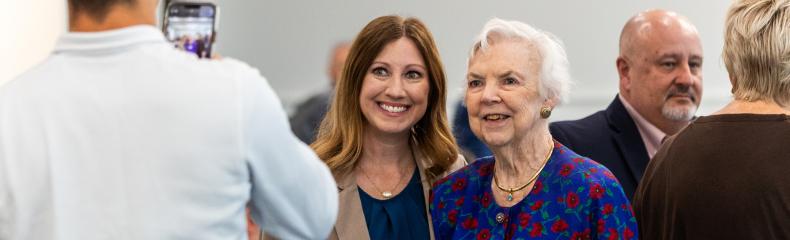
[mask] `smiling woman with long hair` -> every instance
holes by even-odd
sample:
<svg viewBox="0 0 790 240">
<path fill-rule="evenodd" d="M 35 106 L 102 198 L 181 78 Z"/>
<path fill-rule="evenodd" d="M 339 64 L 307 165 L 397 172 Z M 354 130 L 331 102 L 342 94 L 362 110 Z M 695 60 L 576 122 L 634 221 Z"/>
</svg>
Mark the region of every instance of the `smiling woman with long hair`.
<svg viewBox="0 0 790 240">
<path fill-rule="evenodd" d="M 316 141 L 311 145 L 321 159 L 327 163 L 334 175 L 340 189 L 340 202 L 339 217 L 330 239 L 423 239 L 432 238 L 431 221 L 427 211 L 427 202 L 431 185 L 435 180 L 464 165 L 465 161 L 459 154 L 447 123 L 445 74 L 432 35 L 420 20 L 413 18 L 404 18 L 397 16 L 383 16 L 373 20 L 360 32 L 353 43 L 340 80 L 336 86 L 336 95 L 320 128 Z"/>
</svg>

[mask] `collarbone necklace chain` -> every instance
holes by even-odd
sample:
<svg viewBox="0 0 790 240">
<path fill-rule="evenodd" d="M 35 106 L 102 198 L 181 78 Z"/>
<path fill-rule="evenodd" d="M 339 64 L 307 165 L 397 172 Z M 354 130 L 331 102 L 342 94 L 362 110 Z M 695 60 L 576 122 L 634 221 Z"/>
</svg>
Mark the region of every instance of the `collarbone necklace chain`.
<svg viewBox="0 0 790 240">
<path fill-rule="evenodd" d="M 543 162 L 540 167 L 528 181 L 524 184 L 520 186 L 508 188 L 505 188 L 500 185 L 495 171 L 493 175 L 495 186 L 500 190 L 507 193 L 506 200 L 510 202 L 514 200 L 513 193 L 514 193 L 522 190 L 534 182 L 537 178 L 547 163 L 554 149 L 553 139 L 550 145 L 550 148 Z"/>
<path fill-rule="evenodd" d="M 370 182 L 371 182 L 376 191 L 380 193 L 381 197 L 385 199 L 389 199 L 393 197 L 394 196 L 393 192 L 397 190 L 401 185 L 404 181 L 404 179 L 408 179 L 410 175 L 411 174 L 408 174 L 410 168 L 408 162 L 405 168 L 404 166 L 402 173 L 401 171 L 401 173 L 400 178 L 397 184 L 391 188 L 391 190 L 386 191 L 382 191 L 376 183 L 376 182 L 372 180 L 367 172 L 368 171 L 363 170 L 363 173 L 366 179 Z M 415 161 L 414 156 L 412 151 L 412 157 L 411 161 L 413 162 Z"/>
</svg>

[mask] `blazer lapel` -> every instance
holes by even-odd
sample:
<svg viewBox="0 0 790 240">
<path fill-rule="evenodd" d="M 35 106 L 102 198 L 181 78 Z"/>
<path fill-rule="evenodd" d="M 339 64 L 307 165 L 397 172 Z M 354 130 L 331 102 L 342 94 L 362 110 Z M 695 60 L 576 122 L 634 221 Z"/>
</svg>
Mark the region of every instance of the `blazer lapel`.
<svg viewBox="0 0 790 240">
<path fill-rule="evenodd" d="M 359 189 L 356 183 L 356 172 L 353 171 L 345 176 L 336 178 L 339 190 L 339 212 L 335 226 L 335 231 L 337 238 L 330 237 L 330 239 L 358 239 L 369 240 L 369 234 L 359 196 Z M 426 216 L 428 224 L 430 239 L 435 239 L 433 229 L 432 220 L 429 209 L 430 204 L 429 199 L 433 182 L 426 176 L 425 171 L 429 166 L 429 160 L 416 149 L 420 149 L 412 143 L 413 152 L 420 177 L 423 190 Z M 442 177 L 466 165 L 465 159 L 459 154 L 457 160 L 446 173 Z"/>
<path fill-rule="evenodd" d="M 434 232 L 434 227 L 432 223 L 432 219 L 429 206 L 431 202 L 429 201 L 432 188 L 433 182 L 438 180 L 463 167 L 467 165 L 465 158 L 459 154 L 454 162 L 447 171 L 440 176 L 436 179 L 429 179 L 425 173 L 426 169 L 429 169 L 430 160 L 421 153 L 418 149 L 419 149 L 416 144 L 412 144 L 413 153 L 415 157 L 416 164 L 418 168 L 422 185 L 424 196 L 425 208 L 426 216 L 428 224 L 430 239 L 435 239 Z"/>
<path fill-rule="evenodd" d="M 623 158 L 623 162 L 628 166 L 634 182 L 639 182 L 649 161 L 649 157 L 641 137 L 634 121 L 630 116 L 617 95 L 615 99 L 606 110 L 607 119 L 609 123 L 609 127 L 614 130 L 613 138 Z"/>
<path fill-rule="evenodd" d="M 352 172 L 338 179 L 339 197 L 339 212 L 335 226 L 335 229 L 338 239 L 369 239 L 369 234 L 364 216 L 364 213 L 362 208 L 357 185 L 356 184 L 356 172 Z"/>
<path fill-rule="evenodd" d="M 424 170 L 428 168 L 428 160 L 417 150 L 413 150 L 413 152 L 421 181 L 423 192 L 425 205 L 425 209 L 429 231 L 430 239 L 435 239 L 433 229 L 432 220 L 429 208 L 429 197 L 431 193 L 431 189 L 432 183 L 427 177 Z M 413 145 L 412 145 L 412 149 L 420 149 Z"/>
</svg>

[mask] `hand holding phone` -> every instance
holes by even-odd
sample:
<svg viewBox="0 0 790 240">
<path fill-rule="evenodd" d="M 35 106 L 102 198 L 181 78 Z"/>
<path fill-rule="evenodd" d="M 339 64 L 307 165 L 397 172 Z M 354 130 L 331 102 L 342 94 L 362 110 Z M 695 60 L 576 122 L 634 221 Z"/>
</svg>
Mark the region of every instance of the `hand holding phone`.
<svg viewBox="0 0 790 240">
<path fill-rule="evenodd" d="M 164 27 L 164 32 L 166 37 L 175 47 L 195 54 L 201 58 L 211 58 L 212 47 L 215 37 L 215 27 L 217 12 L 217 8 L 213 3 L 200 1 L 174 1 L 169 3 L 165 10 Z"/>
</svg>

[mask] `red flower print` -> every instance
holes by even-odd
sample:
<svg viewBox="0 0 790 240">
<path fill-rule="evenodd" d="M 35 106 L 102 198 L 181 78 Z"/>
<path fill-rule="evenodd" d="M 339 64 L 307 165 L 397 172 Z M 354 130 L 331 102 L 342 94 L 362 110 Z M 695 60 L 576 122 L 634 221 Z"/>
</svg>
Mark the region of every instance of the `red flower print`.
<svg viewBox="0 0 790 240">
<path fill-rule="evenodd" d="M 543 200 L 538 200 L 531 206 L 531 210 L 535 211 L 539 210 L 542 206 L 543 204 Z"/>
<path fill-rule="evenodd" d="M 457 221 L 458 210 L 454 209 L 450 211 L 447 216 L 448 216 L 448 220 L 450 223 L 450 224 L 454 225 Z"/>
<path fill-rule="evenodd" d="M 623 232 L 623 235 L 624 239 L 632 239 L 634 237 L 634 233 L 627 227 L 626 226 Z"/>
<path fill-rule="evenodd" d="M 464 189 L 466 187 L 467 181 L 465 178 L 459 178 L 453 183 L 452 188 L 453 191 L 456 191 Z"/>
<path fill-rule="evenodd" d="M 560 175 L 563 177 L 567 177 L 575 167 L 574 165 L 568 164 L 564 164 L 561 166 Z"/>
<path fill-rule="evenodd" d="M 558 219 L 553 223 L 550 230 L 556 233 L 562 232 L 568 229 L 568 225 L 567 222 L 561 219 Z"/>
<path fill-rule="evenodd" d="M 600 184 L 596 183 L 590 188 L 590 197 L 593 199 L 598 199 L 602 198 L 605 191 L 605 190 Z"/>
<path fill-rule="evenodd" d="M 618 237 L 618 233 L 615 229 L 611 228 L 609 228 L 609 234 L 610 234 L 608 238 L 610 240 L 615 240 L 619 239 Z"/>
<path fill-rule="evenodd" d="M 526 227 L 531 219 L 531 215 L 529 214 L 525 213 L 521 212 L 523 213 L 519 213 L 518 217 L 519 219 L 519 224 L 522 228 L 526 228 Z"/>
<path fill-rule="evenodd" d="M 540 237 L 542 234 L 543 227 L 541 223 L 537 222 L 533 224 L 533 227 L 531 231 L 530 232 L 530 236 L 533 237 Z"/>
<path fill-rule="evenodd" d="M 437 207 L 439 209 L 444 209 L 445 206 L 445 202 L 444 201 L 440 201 Z"/>
<path fill-rule="evenodd" d="M 573 158 L 572 161 L 578 164 L 582 163 L 584 160 L 583 158 Z"/>
<path fill-rule="evenodd" d="M 574 232 L 573 235 L 569 238 L 572 240 L 587 240 L 591 239 L 591 230 L 586 228 L 584 232 Z"/>
<path fill-rule="evenodd" d="M 437 188 L 437 186 L 441 185 L 448 181 L 449 179 L 449 177 L 444 177 L 446 178 L 443 178 L 434 183 L 432 187 L 435 188 Z"/>
<path fill-rule="evenodd" d="M 574 192 L 570 192 L 567 194 L 566 201 L 566 206 L 569 208 L 575 208 L 577 207 L 579 203 L 579 199 L 577 194 Z"/>
<path fill-rule="evenodd" d="M 598 234 L 603 234 L 605 230 L 605 223 L 603 219 L 601 217 L 597 222 L 597 230 Z"/>
<path fill-rule="evenodd" d="M 474 229 L 478 227 L 478 220 L 470 216 L 462 223 L 462 227 L 465 229 L 469 230 L 470 229 Z"/>
<path fill-rule="evenodd" d="M 534 184 L 530 194 L 537 194 L 542 191 L 544 186 L 542 181 L 536 181 Z"/>
<path fill-rule="evenodd" d="M 477 239 L 480 240 L 487 240 L 491 238 L 490 230 L 488 229 L 482 229 L 477 235 Z"/>
<path fill-rule="evenodd" d="M 588 170 L 592 173 L 597 173 L 598 169 L 596 168 L 591 168 Z"/>
<path fill-rule="evenodd" d="M 463 205 L 464 201 L 464 196 L 462 196 L 455 201 L 455 205 L 459 207 Z"/>
<path fill-rule="evenodd" d="M 488 208 L 490 206 L 491 202 L 491 194 L 490 196 L 489 192 L 484 192 L 484 193 L 481 199 L 481 203 L 483 208 Z"/>
<path fill-rule="evenodd" d="M 602 212 L 604 215 L 608 215 L 612 213 L 614 208 L 611 204 L 608 203 L 604 205 Z"/>
<path fill-rule="evenodd" d="M 485 164 L 478 169 L 477 172 L 480 177 L 485 177 L 491 174 L 492 172 L 492 170 L 493 164 Z"/>
</svg>

